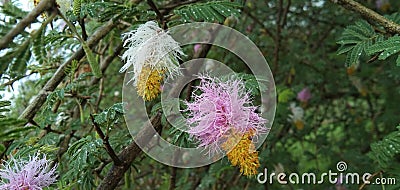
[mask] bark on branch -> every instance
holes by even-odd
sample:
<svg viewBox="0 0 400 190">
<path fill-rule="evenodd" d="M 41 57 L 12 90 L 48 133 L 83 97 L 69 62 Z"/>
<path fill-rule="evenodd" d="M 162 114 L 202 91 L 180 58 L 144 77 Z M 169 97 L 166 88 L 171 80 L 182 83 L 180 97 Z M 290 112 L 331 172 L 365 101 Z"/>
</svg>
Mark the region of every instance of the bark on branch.
<svg viewBox="0 0 400 190">
<path fill-rule="evenodd" d="M 37 112 L 45 102 L 47 97 L 47 92 L 51 92 L 55 90 L 55 89 L 61 82 L 64 79 L 65 75 L 64 69 L 70 64 L 71 64 L 73 60 L 79 60 L 83 58 L 85 54 L 83 49 L 79 48 L 78 52 L 75 52 L 73 56 L 59 67 L 52 77 L 45 85 L 34 99 L 22 113 L 19 118 L 22 119 L 26 119 L 31 122 Z M 115 23 L 111 20 L 101 27 L 88 39 L 87 43 L 90 48 L 94 47 L 101 39 L 105 36 L 115 27 Z"/>
<path fill-rule="evenodd" d="M 96 190 L 108 190 L 115 189 L 122 178 L 124 174 L 130 167 L 135 158 L 140 155 L 142 151 L 140 147 L 135 143 L 133 142 L 125 148 L 118 154 L 118 158 L 122 161 L 121 165 L 114 164 L 100 185 Z M 151 126 L 148 125 L 143 127 L 143 129 L 136 136 L 136 141 L 145 142 L 152 138 L 156 131 L 161 130 L 161 112 L 151 118 Z"/>
<path fill-rule="evenodd" d="M 47 10 L 51 9 L 52 7 L 56 7 L 55 4 L 55 0 L 43 0 L 23 19 L 20 21 L 18 23 L 13 29 L 2 38 L 0 40 L 0 50 L 2 50 L 8 47 L 8 46 L 13 40 L 17 35 L 24 31 L 26 27 L 36 20 L 37 17 L 42 13 Z"/>
<path fill-rule="evenodd" d="M 340 5 L 347 9 L 358 13 L 367 19 L 375 22 L 380 25 L 384 27 L 386 31 L 393 34 L 395 33 L 400 34 L 400 25 L 386 18 L 372 10 L 353 0 L 331 0 L 332 2 Z"/>
<path fill-rule="evenodd" d="M 119 159 L 114 150 L 111 146 L 108 140 L 109 139 L 102 131 L 100 127 L 95 121 L 95 119 L 93 115 L 91 113 L 90 118 L 91 116 L 91 120 L 95 129 L 95 130 L 102 140 L 103 142 L 103 144 L 107 152 L 112 159 L 115 164 L 116 165 L 118 166 L 123 164 L 121 160 Z"/>
</svg>

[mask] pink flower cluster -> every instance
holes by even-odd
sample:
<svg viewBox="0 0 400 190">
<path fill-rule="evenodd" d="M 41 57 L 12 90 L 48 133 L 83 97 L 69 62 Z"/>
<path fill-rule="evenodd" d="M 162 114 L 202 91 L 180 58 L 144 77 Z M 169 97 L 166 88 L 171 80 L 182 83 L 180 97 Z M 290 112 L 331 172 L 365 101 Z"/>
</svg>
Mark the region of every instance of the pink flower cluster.
<svg viewBox="0 0 400 190">
<path fill-rule="evenodd" d="M 49 162 L 45 156 L 41 159 L 37 155 L 29 157 L 29 161 L 18 159 L 11 158 L 11 160 L 3 164 L 4 168 L 0 169 L 0 177 L 3 183 L 0 185 L 0 189 L 5 190 L 42 190 L 42 188 L 50 185 L 55 182 L 57 177 L 56 170 L 57 166 L 50 168 Z"/>
<path fill-rule="evenodd" d="M 250 95 L 245 89 L 243 81 L 239 80 L 229 80 L 225 82 L 215 78 L 211 78 L 207 76 L 200 76 L 200 84 L 191 95 L 195 98 L 193 102 L 186 102 L 188 108 L 186 110 L 190 112 L 187 121 L 190 127 L 188 132 L 191 137 L 199 141 L 199 147 L 210 148 L 209 153 L 214 153 L 220 151 L 220 145 L 224 142 L 232 131 L 242 134 L 249 131 L 255 134 L 266 132 L 266 128 L 264 126 L 266 120 L 259 116 L 255 111 L 257 107 L 252 105 Z M 197 91 L 201 91 L 201 95 L 197 95 Z"/>
<path fill-rule="evenodd" d="M 305 87 L 307 88 L 303 88 L 297 95 L 297 99 L 301 102 L 308 102 L 311 98 L 312 97 L 311 92 L 309 89 L 310 88 Z"/>
</svg>

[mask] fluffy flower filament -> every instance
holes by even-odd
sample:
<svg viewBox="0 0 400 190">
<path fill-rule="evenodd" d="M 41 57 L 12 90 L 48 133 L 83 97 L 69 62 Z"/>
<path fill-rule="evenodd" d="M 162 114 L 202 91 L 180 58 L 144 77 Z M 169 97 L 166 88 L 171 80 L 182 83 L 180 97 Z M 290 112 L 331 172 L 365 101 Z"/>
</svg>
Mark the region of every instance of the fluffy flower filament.
<svg viewBox="0 0 400 190">
<path fill-rule="evenodd" d="M 35 156 L 30 156 L 28 161 L 20 159 L 11 158 L 8 162 L 2 163 L 3 167 L 0 171 L 0 177 L 2 180 L 2 184 L 0 185 L 0 189 L 9 190 L 42 190 L 43 187 L 49 186 L 55 182 L 57 177 L 56 170 L 57 166 L 50 168 L 49 160 L 44 156 L 41 160 L 38 155 L 33 155 Z"/>
<path fill-rule="evenodd" d="M 161 29 L 153 20 L 139 26 L 136 30 L 127 33 L 123 35 L 124 41 L 124 47 L 128 48 L 121 57 L 125 61 L 125 65 L 120 70 L 122 73 L 132 66 L 133 66 L 133 78 L 128 82 L 133 81 L 133 85 L 138 89 L 138 94 L 148 101 L 154 99 L 161 91 L 160 86 L 163 80 L 163 74 L 166 74 L 172 77 L 180 74 L 178 59 L 180 59 L 180 55 L 184 55 L 179 45 L 167 32 Z"/>
<path fill-rule="evenodd" d="M 233 80 L 223 81 L 218 79 L 205 76 L 200 76 L 200 85 L 196 87 L 192 95 L 194 100 L 193 102 L 186 102 L 187 108 L 189 115 L 187 122 L 190 126 L 188 132 L 192 138 L 196 139 L 199 143 L 198 147 L 209 148 L 209 155 L 221 150 L 228 153 L 228 158 L 231 162 L 233 166 L 239 166 L 242 173 L 248 176 L 255 175 L 259 166 L 258 154 L 255 150 L 255 146 L 251 139 L 262 133 L 266 132 L 265 124 L 266 120 L 259 116 L 255 111 L 257 107 L 251 104 L 250 94 L 245 88 L 243 81 L 239 80 Z M 201 91 L 200 95 L 196 91 Z"/>
</svg>

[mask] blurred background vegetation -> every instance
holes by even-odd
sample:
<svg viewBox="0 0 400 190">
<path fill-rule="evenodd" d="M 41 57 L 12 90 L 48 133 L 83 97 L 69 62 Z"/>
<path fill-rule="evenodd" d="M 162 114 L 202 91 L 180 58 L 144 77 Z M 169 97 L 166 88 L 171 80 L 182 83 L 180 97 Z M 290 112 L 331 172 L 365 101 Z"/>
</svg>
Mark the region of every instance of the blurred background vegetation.
<svg viewBox="0 0 400 190">
<path fill-rule="evenodd" d="M 7 159 L 11 155 L 24 157 L 39 151 L 46 154 L 59 164 L 59 181 L 51 189 L 95 189 L 102 184 L 114 162 L 102 143 L 107 140 L 117 154 L 134 142 L 122 118 L 122 89 L 124 75 L 118 72 L 123 64 L 119 57 L 123 49 L 121 45 L 121 34 L 128 31 L 149 20 L 156 20 L 165 28 L 188 22 L 199 21 L 220 23 L 231 27 L 246 35 L 259 47 L 269 64 L 275 79 L 277 94 L 277 107 L 275 120 L 267 139 L 258 150 L 261 164 L 260 171 L 295 173 L 336 171 L 336 163 L 344 160 L 348 166 L 347 172 L 370 173 L 377 177 L 394 177 L 397 185 L 333 184 L 326 183 L 317 185 L 299 184 L 281 185 L 277 183 L 260 185 L 255 178 L 241 176 L 238 169 L 230 166 L 226 158 L 208 166 L 191 169 L 176 169 L 157 162 L 144 154 L 137 155 L 118 181 L 117 189 L 356 189 L 400 189 L 400 132 L 398 128 L 400 111 L 400 69 L 396 54 L 400 49 L 395 32 L 390 31 L 371 20 L 330 1 L 317 0 L 225 1 L 191 1 L 89 0 L 59 0 L 58 9 L 73 26 L 69 25 L 57 12 L 54 5 L 25 28 L 0 52 L 1 94 L 7 96 L 0 101 L 0 147 L 1 159 Z M 0 9 L 0 38 L 6 36 L 31 10 L 20 9 L 28 2 L 3 0 Z M 359 2 L 396 23 L 400 23 L 399 0 L 366 0 Z M 211 47 L 205 57 L 224 62 L 236 72 L 250 73 L 235 56 L 219 47 Z M 173 137 L 167 123 L 163 122 L 162 135 L 166 138 Z M 305 100 L 296 95 L 306 87 L 312 96 Z M 103 73 L 101 78 L 93 77 L 95 63 Z M 102 139 L 92 125 L 100 127 L 107 137 Z M 194 54 L 193 46 L 183 48 L 190 57 Z M 94 43 L 89 42 L 96 32 L 101 33 Z M 85 54 L 96 56 L 94 61 L 86 58 Z M 79 46 L 88 46 L 92 49 L 79 50 Z M 293 119 L 293 114 L 299 114 L 299 110 L 304 113 Z M 85 41 L 89 39 L 86 43 L 77 40 L 77 35 Z M 36 103 L 43 96 L 44 103 Z M 148 106 L 156 105 L 156 100 Z M 27 109 L 32 105 L 36 109 Z M 232 10 L 228 13 L 221 10 Z"/>
</svg>

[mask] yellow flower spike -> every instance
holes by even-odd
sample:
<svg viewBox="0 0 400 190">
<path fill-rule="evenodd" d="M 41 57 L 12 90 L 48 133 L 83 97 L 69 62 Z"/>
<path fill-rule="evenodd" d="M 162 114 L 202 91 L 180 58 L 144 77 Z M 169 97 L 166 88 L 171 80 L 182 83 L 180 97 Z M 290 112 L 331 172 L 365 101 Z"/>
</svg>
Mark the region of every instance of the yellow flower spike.
<svg viewBox="0 0 400 190">
<path fill-rule="evenodd" d="M 294 124 L 298 130 L 302 130 L 304 128 L 304 124 L 303 121 L 299 120 L 296 120 L 295 122 L 294 120 Z"/>
<path fill-rule="evenodd" d="M 230 150 L 230 152 L 228 152 L 227 156 L 233 166 L 238 166 L 240 167 L 240 171 L 243 175 L 248 176 L 252 176 L 258 174 L 257 168 L 258 169 L 260 165 L 258 157 L 258 151 L 255 150 L 255 146 L 252 142 L 251 137 L 254 135 L 250 132 L 245 134 L 241 137 L 238 135 L 233 135 L 229 137 L 227 141 L 222 144 L 222 148 L 225 150 Z M 236 146 L 232 148 L 232 144 L 236 144 Z"/>
<path fill-rule="evenodd" d="M 137 82 L 137 91 L 140 96 L 146 101 L 150 101 L 154 99 L 160 94 L 161 90 L 161 84 L 163 81 L 163 77 L 164 71 L 160 70 L 152 69 L 148 66 L 146 66 L 142 68 L 142 69 Z"/>
</svg>

